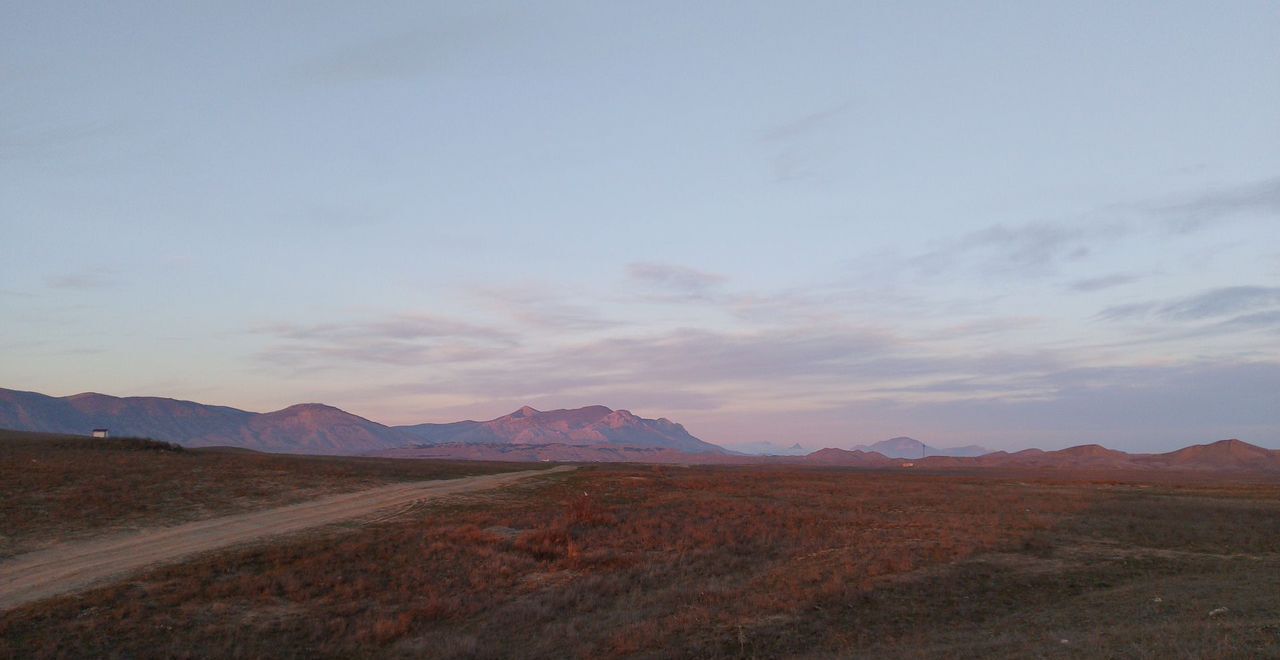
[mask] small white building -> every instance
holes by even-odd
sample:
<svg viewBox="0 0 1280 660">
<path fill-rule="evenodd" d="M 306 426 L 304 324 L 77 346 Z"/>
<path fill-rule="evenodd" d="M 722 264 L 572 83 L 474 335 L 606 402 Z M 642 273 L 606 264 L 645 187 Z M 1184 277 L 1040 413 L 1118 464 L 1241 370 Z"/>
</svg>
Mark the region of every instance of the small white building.
<svg viewBox="0 0 1280 660">
<path fill-rule="evenodd" d="M 109 429 L 103 428 L 96 428 L 98 429 L 93 429 L 91 434 L 93 438 L 105 438 L 109 437 Z"/>
</svg>

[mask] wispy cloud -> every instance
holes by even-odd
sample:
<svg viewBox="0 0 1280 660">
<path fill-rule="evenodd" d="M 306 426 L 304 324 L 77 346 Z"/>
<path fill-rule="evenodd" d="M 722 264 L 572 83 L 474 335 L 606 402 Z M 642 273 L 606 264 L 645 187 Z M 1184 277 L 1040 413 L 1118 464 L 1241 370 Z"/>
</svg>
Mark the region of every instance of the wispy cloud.
<svg viewBox="0 0 1280 660">
<path fill-rule="evenodd" d="M 1091 250 L 1090 240 L 1100 232 L 1113 228 L 1100 226 L 1076 227 L 1059 224 L 1038 223 L 1012 227 L 997 225 L 970 234 L 961 239 L 959 245 L 963 248 L 983 250 L 990 249 L 1001 254 L 1009 268 L 1019 272 L 1026 272 L 1064 260 L 1079 259 L 1088 256 Z"/>
<path fill-rule="evenodd" d="M 1013 316 L 1009 317 L 988 317 L 977 320 L 949 325 L 933 333 L 926 333 L 926 337 L 934 339 L 949 339 L 988 336 L 1035 327 L 1044 323 L 1044 318 L 1031 316 Z"/>
<path fill-rule="evenodd" d="M 51 275 L 45 278 L 46 285 L 51 288 L 69 290 L 91 290 L 108 288 L 118 286 L 121 282 L 118 269 L 105 266 L 96 266 L 61 274 Z"/>
<path fill-rule="evenodd" d="M 324 230 L 347 230 L 370 231 L 388 222 L 390 215 L 385 209 L 375 204 L 353 204 L 349 203 L 335 204 L 325 204 L 311 202 L 297 212 L 297 223 L 306 227 Z"/>
<path fill-rule="evenodd" d="M 1114 238 L 1128 233 L 1132 230 L 1125 221 L 1061 223 L 1041 222 L 1018 225 L 997 224 L 940 243 L 936 248 L 913 257 L 910 262 L 917 272 L 934 276 L 965 267 L 976 267 L 980 273 L 999 276 L 1041 276 L 1055 274 L 1063 264 L 1084 259 L 1092 255 L 1097 244 L 1106 237 Z"/>
<path fill-rule="evenodd" d="M 827 107 L 775 125 L 766 127 L 759 131 L 758 141 L 771 151 L 771 163 L 775 182 L 786 183 L 810 178 L 818 174 L 820 162 L 835 151 L 835 141 L 831 139 L 833 134 L 847 118 L 852 103 L 846 102 L 831 107 Z"/>
<path fill-rule="evenodd" d="M 122 121 L 99 121 L 94 122 L 51 124 L 16 127 L 0 127 L 0 159 L 13 159 L 29 157 L 36 157 L 60 153 L 86 143 L 122 136 L 130 130 L 129 123 Z"/>
<path fill-rule="evenodd" d="M 528 284 L 519 286 L 477 288 L 472 292 L 484 303 L 528 329 L 561 332 L 594 330 L 619 326 L 619 322 L 606 317 L 596 307 L 575 302 L 548 286 Z"/>
<path fill-rule="evenodd" d="M 961 355 L 936 351 L 926 344 L 911 342 L 881 330 L 833 326 L 734 332 L 690 329 L 627 337 L 614 337 L 551 347 L 525 347 L 503 353 L 499 359 L 451 365 L 447 378 L 413 385 L 415 393 L 465 393 L 483 397 L 595 395 L 594 393 L 627 390 L 698 394 L 699 401 L 735 399 L 739 402 L 769 403 L 806 398 L 839 399 L 857 393 L 888 392 L 908 380 L 979 377 L 991 380 L 1061 368 L 1063 362 L 1053 354 L 1042 352 L 987 351 Z"/>
<path fill-rule="evenodd" d="M 1233 286 L 1214 289 L 1198 294 L 1163 304 L 1157 311 L 1161 316 L 1175 320 L 1196 320 L 1244 312 L 1266 307 L 1280 306 L 1280 287 L 1244 286 Z"/>
<path fill-rule="evenodd" d="M 384 79 L 409 78 L 443 67 L 447 63 L 451 42 L 457 41 L 457 36 L 448 34 L 435 34 L 426 30 L 399 33 L 350 45 L 323 56 L 314 58 L 294 68 L 293 73 L 298 79 L 310 82 L 345 83 Z"/>
<path fill-rule="evenodd" d="M 712 297 L 713 292 L 727 279 L 720 275 L 680 265 L 652 262 L 634 262 L 627 265 L 627 274 L 631 279 L 680 299 L 693 300 L 706 300 Z"/>
<path fill-rule="evenodd" d="M 313 57 L 293 67 L 290 74 L 295 81 L 314 84 L 345 84 L 384 80 L 407 80 L 459 66 L 473 51 L 499 42 L 512 23 L 511 16 L 450 16 L 438 15 L 428 24 L 407 27 L 403 30 L 338 46 L 328 53 Z"/>
<path fill-rule="evenodd" d="M 1186 194 L 1181 200 L 1162 199 L 1109 205 L 1077 218 L 1060 221 L 1040 221 L 1017 224 L 996 224 L 952 238 L 937 241 L 932 248 L 908 257 L 906 261 L 917 274 L 927 277 L 969 271 L 996 277 L 1041 277 L 1055 275 L 1072 262 L 1084 262 L 1126 239 L 1166 240 L 1205 230 L 1222 223 L 1250 218 L 1280 222 L 1280 177 Z M 1079 280 L 1068 287 L 1080 291 L 1093 291 L 1135 281 L 1121 278 L 1134 276 L 1113 275 Z"/>
<path fill-rule="evenodd" d="M 756 381 L 827 376 L 838 373 L 846 374 L 860 364 L 867 364 L 886 355 L 893 340 L 888 335 L 868 330 L 829 328 L 807 330 L 784 330 L 734 333 L 687 329 L 647 337 L 613 338 L 587 345 L 574 347 L 571 352 L 577 362 L 601 368 L 624 369 L 628 378 L 636 378 L 644 382 L 675 382 Z"/>
<path fill-rule="evenodd" d="M 277 342 L 257 353 L 258 359 L 266 363 L 302 370 L 320 370 L 335 367 L 343 363 L 372 363 L 402 366 L 422 365 L 431 362 L 453 362 L 490 358 L 496 351 L 516 345 L 512 335 L 494 328 L 428 315 L 402 315 L 366 322 L 340 324 L 280 324 L 259 328 L 254 332 L 274 337 Z"/>
<path fill-rule="evenodd" d="M 1110 321 L 1119 321 L 1146 318 L 1154 309 L 1158 307 L 1157 303 L 1149 302 L 1140 302 L 1138 303 L 1129 303 L 1110 306 L 1104 309 L 1096 315 L 1097 319 Z"/>
<path fill-rule="evenodd" d="M 866 440 L 883 439 L 885 433 L 923 433 L 945 444 L 972 442 L 1009 446 L 1080 444 L 1098 439 L 1098 433 L 1122 442 L 1185 444 L 1231 434 L 1262 441 L 1280 439 L 1280 365 L 1268 362 L 1214 361 L 1178 365 L 1086 367 L 1075 361 L 1088 356 L 1035 352 L 991 351 L 969 355 L 941 353 L 922 345 L 872 331 L 828 328 L 809 332 L 724 333 L 691 331 L 592 342 L 546 351 L 525 351 L 500 365 L 485 363 L 464 366 L 443 381 L 384 388 L 376 396 L 405 396 L 407 392 L 470 393 L 479 401 L 467 409 L 500 413 L 513 404 L 536 402 L 557 407 L 596 403 L 681 412 L 677 419 L 708 439 L 723 442 L 760 440 L 817 442 L 828 445 L 852 434 L 871 434 Z"/>
<path fill-rule="evenodd" d="M 1270 329 L 1280 334 L 1280 308 L 1266 311 L 1244 314 L 1222 321 L 1223 327 L 1246 329 Z"/>
<path fill-rule="evenodd" d="M 783 142 L 811 136 L 816 133 L 820 133 L 838 124 L 844 120 L 852 106 L 851 102 L 844 102 L 787 121 L 764 128 L 760 131 L 759 138 L 762 142 Z"/>
<path fill-rule="evenodd" d="M 468 416 L 496 416 L 525 403 L 548 407 L 602 404 L 672 415 L 711 441 L 761 440 L 829 443 L 851 428 L 861 433 L 925 433 L 943 443 L 1073 444 L 1097 439 L 1090 434 L 1104 432 L 1117 439 L 1150 440 L 1154 429 L 1176 432 L 1180 442 L 1211 439 L 1221 432 L 1262 440 L 1278 432 L 1276 392 L 1256 390 L 1278 383 L 1280 364 L 1225 360 L 1177 365 L 1091 367 L 1089 351 L 1020 349 L 982 340 L 961 352 L 950 343 L 958 336 L 980 338 L 1037 323 L 1035 318 L 992 319 L 913 339 L 882 328 L 811 319 L 773 328 L 728 330 L 686 329 L 647 332 L 636 326 L 603 337 L 547 342 L 521 331 L 519 343 L 506 331 L 430 315 L 402 315 L 353 324 L 278 325 L 259 330 L 277 341 L 260 359 L 299 371 L 362 364 L 396 367 L 396 377 L 353 389 L 377 404 L 440 401 L 429 409 Z M 1258 325 L 1276 321 L 1279 291 L 1266 287 L 1239 287 L 1153 303 L 1151 314 Z M 1171 402 L 1194 401 L 1180 418 L 1184 428 L 1146 418 Z"/>
<path fill-rule="evenodd" d="M 860 400 L 851 402 L 839 412 L 812 414 L 815 426 L 829 414 L 845 425 L 867 418 L 885 430 L 902 430 L 945 444 L 976 442 L 998 447 L 1059 447 L 1099 441 L 1131 450 L 1165 451 L 1189 444 L 1233 437 L 1271 446 L 1280 446 L 1280 363 L 1261 361 L 1214 361 L 1167 365 L 1130 365 L 1101 368 L 1081 367 L 1047 372 L 1027 383 L 1043 393 L 1034 397 L 1009 397 L 988 391 L 937 400 Z M 765 428 L 764 420 L 751 420 Z"/>
<path fill-rule="evenodd" d="M 508 339 L 510 335 L 492 328 L 441 317 L 426 315 L 398 315 L 388 318 L 364 322 L 337 324 L 280 324 L 259 328 L 258 332 L 270 334 L 293 340 L 325 340 L 338 341 L 362 339 L 378 339 L 407 340 L 446 337 L 468 337 L 492 339 Z"/>
<path fill-rule="evenodd" d="M 1272 222 L 1280 222 L 1280 176 L 1245 184 L 1220 188 L 1202 193 L 1184 201 L 1154 206 L 1151 211 L 1159 217 L 1164 227 L 1173 232 L 1184 233 L 1200 230 L 1217 223 L 1241 216 L 1269 217 Z"/>
<path fill-rule="evenodd" d="M 1115 321 L 1155 318 L 1167 321 L 1197 321 L 1250 312 L 1261 309 L 1280 308 L 1280 287 L 1248 286 L 1235 286 L 1211 289 L 1189 296 L 1172 299 L 1131 303 L 1109 307 L 1098 314 L 1101 319 Z"/>
<path fill-rule="evenodd" d="M 1080 279 L 1068 283 L 1067 288 L 1072 291 L 1085 293 L 1089 293 L 1117 287 L 1133 283 L 1140 280 L 1140 276 L 1132 274 L 1117 273 L 1103 276 Z"/>
</svg>

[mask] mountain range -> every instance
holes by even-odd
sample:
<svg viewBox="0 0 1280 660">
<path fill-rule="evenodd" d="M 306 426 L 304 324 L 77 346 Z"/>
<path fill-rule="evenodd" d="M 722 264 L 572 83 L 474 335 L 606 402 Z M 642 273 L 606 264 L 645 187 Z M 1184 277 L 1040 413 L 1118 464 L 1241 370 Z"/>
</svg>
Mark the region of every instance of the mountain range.
<svg viewBox="0 0 1280 660">
<path fill-rule="evenodd" d="M 330 406 L 319 404 L 301 404 L 266 413 L 255 413 L 228 407 L 157 397 L 115 397 L 92 392 L 63 397 L 52 397 L 38 393 L 0 389 L 0 428 L 56 433 L 87 434 L 94 428 L 108 428 L 113 435 L 151 437 L 190 446 L 226 445 L 271 452 L 325 454 L 355 454 L 406 445 L 413 440 L 399 431 Z"/>
<path fill-rule="evenodd" d="M 664 418 L 646 420 L 627 411 L 594 406 L 568 410 L 539 411 L 528 406 L 493 420 L 387 426 L 323 404 L 299 404 L 266 414 L 159 397 L 115 397 L 91 392 L 63 397 L 0 388 L 0 429 L 84 435 L 94 428 L 108 428 L 114 436 L 144 436 L 191 446 L 229 446 L 280 453 L 359 454 L 405 457 L 491 460 L 621 461 L 662 463 L 795 464 L 873 468 L 958 469 L 974 468 L 1140 470 L 1161 469 L 1280 472 L 1280 453 L 1233 439 L 1157 454 L 1130 454 L 1093 444 L 1052 451 L 1029 449 L 1012 453 L 973 446 L 939 449 L 905 436 L 847 450 L 830 448 L 805 454 L 798 445 L 785 448 L 766 443 L 757 448 L 770 455 L 746 455 L 697 439 L 679 424 Z"/>
<path fill-rule="evenodd" d="M 63 397 L 0 388 L 0 429 L 87 435 L 94 428 L 108 428 L 112 434 L 158 438 L 189 446 L 226 445 L 270 452 L 324 454 L 364 454 L 396 448 L 442 444 L 537 445 L 551 444 L 594 447 L 627 447 L 671 450 L 688 454 L 727 453 L 725 449 L 692 436 L 683 426 L 666 419 L 644 419 L 629 412 L 595 405 L 572 410 L 539 411 L 527 406 L 505 416 L 482 422 L 472 421 L 390 427 L 324 404 L 299 404 L 268 413 L 255 413 L 233 408 L 158 397 L 115 397 L 91 392 Z"/>
</svg>

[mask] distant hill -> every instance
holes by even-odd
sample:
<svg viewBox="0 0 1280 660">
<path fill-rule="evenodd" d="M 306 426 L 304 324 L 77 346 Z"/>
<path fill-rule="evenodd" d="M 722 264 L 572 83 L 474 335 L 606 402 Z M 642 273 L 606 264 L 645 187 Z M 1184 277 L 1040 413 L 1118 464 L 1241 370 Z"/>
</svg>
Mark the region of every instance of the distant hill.
<svg viewBox="0 0 1280 660">
<path fill-rule="evenodd" d="M 335 454 L 365 453 L 391 447 L 404 445 L 407 439 L 404 435 L 386 426 L 324 404 L 299 404 L 277 411 L 256 415 L 249 420 L 241 434 L 241 446 L 267 451 L 275 451 L 292 453 Z"/>
<path fill-rule="evenodd" d="M 420 443 L 429 445 L 450 444 L 603 446 L 668 449 L 688 453 L 727 453 L 722 447 L 703 441 L 689 434 L 683 426 L 664 418 L 654 420 L 639 417 L 626 410 L 613 410 L 604 406 L 592 406 L 575 409 L 542 411 L 526 406 L 510 414 L 488 421 L 469 421 L 440 424 L 421 424 L 394 428 L 412 436 Z"/>
<path fill-rule="evenodd" d="M 732 448 L 737 452 L 748 455 L 765 456 L 802 456 L 811 452 L 797 443 L 790 446 L 786 446 L 779 444 L 775 444 L 768 441 L 762 441 L 736 445 Z"/>
<path fill-rule="evenodd" d="M 851 448 L 854 450 L 878 453 L 891 458 L 916 459 L 933 456 L 971 457 L 991 453 L 991 450 L 975 445 L 951 448 L 941 448 L 933 447 L 913 438 L 907 437 L 896 437 L 869 445 L 858 445 Z"/>
<path fill-rule="evenodd" d="M 804 456 L 803 461 L 808 464 L 821 465 L 863 467 L 887 467 L 900 465 L 901 461 L 892 459 L 874 451 L 870 452 L 856 449 L 848 450 L 833 448 L 825 448 Z"/>
<path fill-rule="evenodd" d="M 1141 457 L 1137 460 L 1165 466 L 1202 469 L 1265 469 L 1280 470 L 1280 451 L 1266 449 L 1235 439 L 1228 439 L 1209 444 L 1191 446 L 1172 452 Z"/>
<path fill-rule="evenodd" d="M 1209 471 L 1280 472 L 1280 450 L 1270 450 L 1233 439 L 1198 445 L 1162 454 L 1131 454 L 1094 444 L 1077 446 L 1055 451 L 1029 449 L 1011 453 L 1000 451 L 974 457 L 934 456 L 913 459 L 911 467 L 925 469 L 984 468 L 1074 469 L 1081 470 L 1141 470 L 1168 469 Z M 821 464 L 860 467 L 875 466 L 877 453 L 827 449 L 810 455 L 804 460 Z"/>
</svg>

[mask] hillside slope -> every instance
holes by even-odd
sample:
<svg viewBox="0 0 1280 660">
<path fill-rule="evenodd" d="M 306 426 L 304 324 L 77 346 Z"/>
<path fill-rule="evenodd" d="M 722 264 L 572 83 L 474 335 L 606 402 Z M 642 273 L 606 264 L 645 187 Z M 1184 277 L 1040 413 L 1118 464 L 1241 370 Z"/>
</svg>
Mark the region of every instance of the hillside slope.
<svg viewBox="0 0 1280 660">
<path fill-rule="evenodd" d="M 268 413 L 255 413 L 228 407 L 157 397 L 116 397 L 95 393 L 86 393 L 65 397 L 52 397 L 38 393 L 0 389 L 0 427 L 14 430 L 87 435 L 93 428 L 108 428 L 113 435 L 151 437 L 189 446 L 225 445 L 278 453 L 353 454 L 401 446 L 411 443 L 413 439 L 388 427 L 329 406 L 317 404 L 303 404 Z"/>
</svg>

